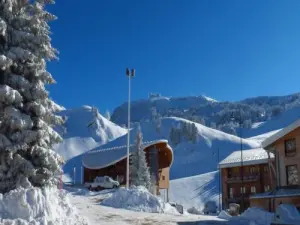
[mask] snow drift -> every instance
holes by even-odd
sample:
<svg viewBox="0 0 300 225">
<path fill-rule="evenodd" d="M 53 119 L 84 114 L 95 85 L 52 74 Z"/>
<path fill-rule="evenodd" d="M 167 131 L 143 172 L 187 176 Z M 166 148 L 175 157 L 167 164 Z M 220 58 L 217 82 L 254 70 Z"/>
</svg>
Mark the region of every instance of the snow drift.
<svg viewBox="0 0 300 225">
<path fill-rule="evenodd" d="M 254 208 L 249 208 L 243 213 L 239 216 L 237 216 L 229 217 L 228 220 L 229 220 L 231 225 L 242 225 L 240 224 L 247 225 L 270 225 L 274 217 L 274 214 L 263 210 L 259 208 L 253 207 Z M 223 215 L 220 216 L 224 216 L 224 212 Z"/>
<path fill-rule="evenodd" d="M 137 187 L 133 187 L 129 189 L 128 190 L 124 188 L 120 188 L 115 192 L 110 197 L 106 199 L 101 203 L 102 205 L 117 208 L 121 208 L 130 210 L 134 211 L 143 212 L 158 213 L 162 213 L 164 208 L 164 204 L 162 200 L 159 198 L 151 194 L 145 187 L 141 186 Z"/>
<path fill-rule="evenodd" d="M 228 220 L 229 220 L 233 217 L 229 214 L 228 213 L 228 212 L 224 210 L 223 210 L 219 213 L 218 218 Z"/>
<path fill-rule="evenodd" d="M 300 224 L 300 216 L 299 212 L 295 206 L 290 204 L 280 204 L 276 210 L 276 214 L 280 220 L 285 222 L 289 224 Z"/>
<path fill-rule="evenodd" d="M 21 188 L 15 189 L 4 195 L 0 194 L 0 223 L 7 225 L 16 225 L 14 224 L 23 225 L 63 225 L 67 224 L 78 225 L 84 225 L 88 224 L 85 220 L 79 217 L 74 207 L 70 204 L 69 200 L 65 191 L 60 191 L 55 188 L 46 188 L 42 189 L 33 187 L 27 189 Z"/>
</svg>

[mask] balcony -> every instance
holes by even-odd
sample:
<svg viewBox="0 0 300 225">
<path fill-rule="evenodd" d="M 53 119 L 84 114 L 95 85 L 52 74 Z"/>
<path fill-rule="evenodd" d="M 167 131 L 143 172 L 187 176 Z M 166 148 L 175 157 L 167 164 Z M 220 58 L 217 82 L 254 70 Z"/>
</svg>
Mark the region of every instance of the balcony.
<svg viewBox="0 0 300 225">
<path fill-rule="evenodd" d="M 260 177 L 260 174 L 249 174 L 244 176 L 243 177 L 243 182 L 254 182 L 259 181 Z M 241 183 L 242 181 L 241 176 L 234 176 L 232 177 L 228 177 L 226 181 L 228 183 Z"/>
</svg>

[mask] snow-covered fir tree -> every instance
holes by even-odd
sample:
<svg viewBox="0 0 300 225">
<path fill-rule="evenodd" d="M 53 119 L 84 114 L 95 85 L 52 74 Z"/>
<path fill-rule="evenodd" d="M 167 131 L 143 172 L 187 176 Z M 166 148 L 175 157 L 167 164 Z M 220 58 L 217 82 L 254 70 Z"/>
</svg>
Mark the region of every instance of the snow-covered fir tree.
<svg viewBox="0 0 300 225">
<path fill-rule="evenodd" d="M 149 189 L 151 186 L 151 180 L 150 175 L 149 168 L 147 164 L 145 152 L 142 147 L 143 136 L 142 135 L 141 129 L 139 126 L 138 129 L 136 137 L 135 150 L 131 157 L 130 174 L 131 184 L 137 186 L 144 186 Z"/>
<path fill-rule="evenodd" d="M 160 114 L 157 111 L 156 107 L 152 107 L 151 111 L 152 115 L 152 122 L 154 123 L 156 130 L 157 133 L 160 133 L 161 126 L 162 124 L 161 125 L 162 121 L 161 123 L 162 118 Z"/>
<path fill-rule="evenodd" d="M 191 130 L 190 133 L 191 131 L 190 137 L 191 139 L 190 140 L 194 143 L 196 143 L 197 139 L 198 130 L 194 122 L 193 124 L 192 122 L 191 126 Z"/>
<path fill-rule="evenodd" d="M 48 22 L 53 21 L 56 17 L 44 10 L 47 3 L 54 3 L 54 0 L 37 0 L 33 1 L 19 0 L 0 0 L 0 119 L 0 192 L 3 193 L 21 186 L 26 187 L 31 185 L 40 187 L 47 185 L 52 185 L 56 183 L 55 174 L 60 172 L 60 165 L 62 160 L 52 149 L 52 145 L 62 140 L 59 134 L 52 129 L 53 125 L 60 124 L 63 122 L 62 118 L 54 114 L 59 108 L 48 96 L 45 85 L 55 83 L 55 81 L 46 69 L 46 62 L 56 58 L 57 50 L 52 47 Z"/>
<path fill-rule="evenodd" d="M 111 116 L 109 111 L 107 110 L 105 114 L 106 119 L 110 121 L 111 120 Z"/>
</svg>

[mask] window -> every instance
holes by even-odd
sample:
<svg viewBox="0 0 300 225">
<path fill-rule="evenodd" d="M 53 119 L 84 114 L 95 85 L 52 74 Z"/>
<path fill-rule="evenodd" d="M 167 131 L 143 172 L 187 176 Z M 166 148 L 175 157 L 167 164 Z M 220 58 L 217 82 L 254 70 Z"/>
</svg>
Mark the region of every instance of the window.
<svg viewBox="0 0 300 225">
<path fill-rule="evenodd" d="M 264 166 L 264 172 L 267 173 L 268 171 L 268 166 Z"/>
<path fill-rule="evenodd" d="M 288 165 L 290 166 L 286 166 L 287 182 L 288 185 L 297 185 L 299 184 L 299 180 L 298 173 L 297 165 Z"/>
<path fill-rule="evenodd" d="M 241 194 L 244 193 L 245 195 L 246 191 L 246 187 L 241 187 L 240 190 Z"/>
<path fill-rule="evenodd" d="M 257 172 L 257 168 L 255 167 L 251 167 L 250 169 L 250 173 L 256 173 Z"/>
<path fill-rule="evenodd" d="M 239 169 L 240 168 L 236 167 L 232 169 L 234 171 L 232 172 L 236 174 L 239 173 Z"/>
<path fill-rule="evenodd" d="M 285 155 L 288 156 L 294 156 L 296 152 L 296 140 L 294 137 L 293 139 L 285 140 Z"/>
<path fill-rule="evenodd" d="M 264 187 L 264 191 L 267 192 L 270 190 L 270 186 L 269 185 L 265 185 Z"/>
<path fill-rule="evenodd" d="M 229 197 L 232 198 L 233 198 L 233 188 L 230 188 L 229 191 Z"/>
<path fill-rule="evenodd" d="M 256 187 L 255 186 L 251 186 L 251 193 L 256 193 Z"/>
<path fill-rule="evenodd" d="M 165 180 L 165 176 L 162 176 L 162 180 Z"/>
</svg>

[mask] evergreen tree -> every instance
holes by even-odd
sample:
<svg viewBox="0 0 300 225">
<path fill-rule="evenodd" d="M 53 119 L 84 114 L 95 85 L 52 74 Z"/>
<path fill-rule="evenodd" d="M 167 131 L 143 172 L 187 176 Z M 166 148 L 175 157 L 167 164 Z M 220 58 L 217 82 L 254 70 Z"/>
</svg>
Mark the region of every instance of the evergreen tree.
<svg viewBox="0 0 300 225">
<path fill-rule="evenodd" d="M 192 122 L 191 129 L 191 141 L 194 143 L 196 143 L 197 139 L 198 130 L 195 124 L 193 123 Z"/>
<path fill-rule="evenodd" d="M 131 184 L 137 186 L 144 186 L 149 189 L 151 186 L 151 182 L 149 169 L 147 164 L 145 152 L 142 147 L 142 133 L 140 128 L 139 126 L 136 138 L 135 150 L 131 158 L 131 165 L 130 169 L 131 175 Z"/>
<path fill-rule="evenodd" d="M 54 175 L 60 171 L 60 164 L 62 164 L 62 160 L 52 149 L 52 145 L 62 140 L 59 134 L 52 129 L 54 125 L 63 123 L 62 118 L 54 114 L 59 108 L 48 96 L 45 85 L 55 83 L 55 81 L 46 69 L 46 62 L 56 58 L 57 50 L 51 46 L 50 32 L 48 22 L 53 21 L 56 17 L 44 10 L 46 4 L 55 2 L 52 0 L 37 0 L 33 1 L 19 0 L 0 0 L 0 109 L 0 192 L 4 193 L 12 189 L 19 187 L 54 185 L 56 182 Z"/>
<path fill-rule="evenodd" d="M 105 114 L 106 119 L 110 121 L 111 120 L 111 116 L 109 111 L 107 110 Z"/>
</svg>

